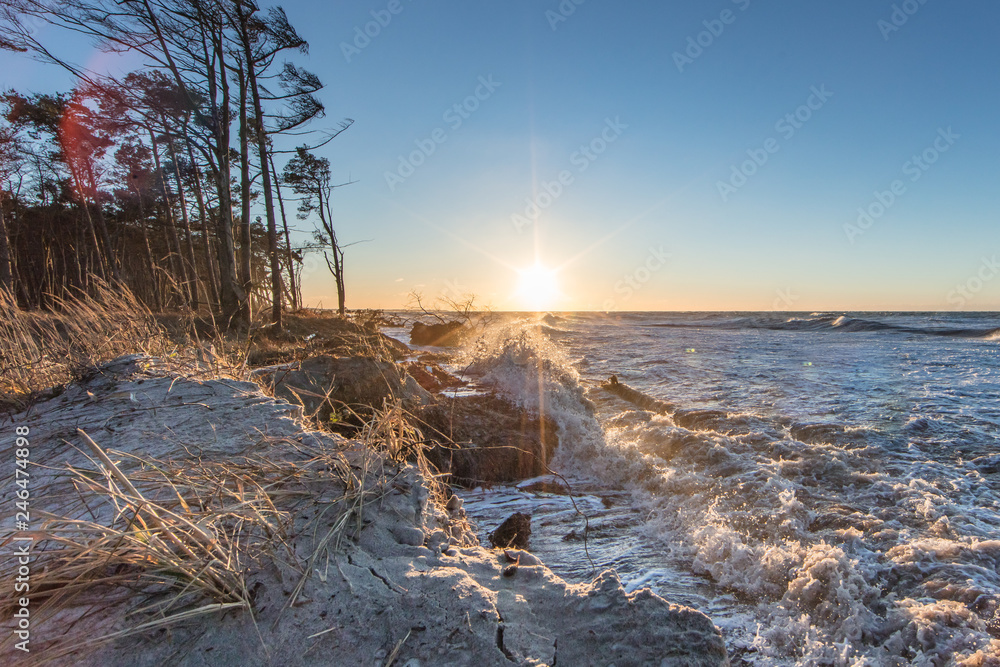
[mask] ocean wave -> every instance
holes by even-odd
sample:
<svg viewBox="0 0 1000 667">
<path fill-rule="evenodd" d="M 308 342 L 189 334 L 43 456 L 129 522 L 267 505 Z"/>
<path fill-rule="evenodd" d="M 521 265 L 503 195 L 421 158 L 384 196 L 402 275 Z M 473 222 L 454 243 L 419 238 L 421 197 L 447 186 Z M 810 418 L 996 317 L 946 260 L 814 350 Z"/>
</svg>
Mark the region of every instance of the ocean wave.
<svg viewBox="0 0 1000 667">
<path fill-rule="evenodd" d="M 988 340 L 1000 340 L 1000 328 L 942 327 L 917 327 L 871 319 L 853 317 L 846 314 L 822 313 L 814 313 L 806 317 L 779 317 L 772 315 L 755 315 L 738 318 L 707 318 L 703 320 L 649 323 L 645 326 L 660 328 L 701 328 L 735 330 L 748 329 L 812 332 L 834 331 L 847 333 L 872 332 L 888 332 L 904 334 L 964 338 L 980 338 Z"/>
<path fill-rule="evenodd" d="M 1000 494 L 982 481 L 996 463 L 991 457 L 952 467 L 928 458 L 917 465 L 889 460 L 879 448 L 879 433 L 847 425 L 805 423 L 716 409 L 678 409 L 666 416 L 628 409 L 603 423 L 578 374 L 557 346 L 536 328 L 515 323 L 494 328 L 467 352 L 472 367 L 484 381 L 520 404 L 555 419 L 561 441 L 552 465 L 562 473 L 597 481 L 607 488 L 630 492 L 635 513 L 646 518 L 645 531 L 662 542 L 664 552 L 685 557 L 694 573 L 710 577 L 718 586 L 738 594 L 761 624 L 758 633 L 733 640 L 733 646 L 759 664 L 928 665 L 987 665 L 997 651 L 995 616 L 1000 605 L 1000 547 L 994 539 L 999 521 Z M 840 330 L 874 330 L 891 326 L 829 313 L 782 325 Z M 913 417 L 904 430 L 917 435 L 936 429 L 934 421 Z"/>
</svg>

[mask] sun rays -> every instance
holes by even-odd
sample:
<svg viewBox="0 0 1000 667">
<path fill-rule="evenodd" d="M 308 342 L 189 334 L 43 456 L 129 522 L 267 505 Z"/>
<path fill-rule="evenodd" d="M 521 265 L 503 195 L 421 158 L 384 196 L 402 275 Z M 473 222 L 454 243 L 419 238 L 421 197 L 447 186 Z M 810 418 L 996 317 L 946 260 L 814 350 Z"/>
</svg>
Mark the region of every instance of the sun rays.
<svg viewBox="0 0 1000 667">
<path fill-rule="evenodd" d="M 537 262 L 533 266 L 517 270 L 518 281 L 514 297 L 518 310 L 537 311 L 549 310 L 556 306 L 561 296 L 557 275 L 557 271 L 549 268 Z"/>
</svg>

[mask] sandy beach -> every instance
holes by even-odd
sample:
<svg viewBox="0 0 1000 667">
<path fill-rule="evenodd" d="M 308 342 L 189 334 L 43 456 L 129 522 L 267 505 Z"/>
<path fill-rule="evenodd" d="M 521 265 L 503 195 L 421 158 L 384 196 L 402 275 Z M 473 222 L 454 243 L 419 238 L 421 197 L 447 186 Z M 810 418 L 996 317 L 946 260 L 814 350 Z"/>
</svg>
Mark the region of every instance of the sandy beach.
<svg viewBox="0 0 1000 667">
<path fill-rule="evenodd" d="M 375 426 L 358 429 L 351 438 L 318 429 L 300 406 L 272 396 L 289 386 L 288 377 L 310 361 L 270 365 L 252 374 L 262 385 L 239 379 L 240 370 L 223 366 L 202 347 L 167 359 L 131 354 L 95 366 L 52 396 L 6 417 L 7 423 L 30 430 L 32 509 L 38 528 L 32 535 L 32 584 L 31 664 L 151 665 L 164 664 L 247 665 L 286 664 L 447 665 L 500 664 L 728 665 L 721 635 L 706 615 L 669 602 L 647 590 L 626 592 L 614 571 L 601 572 L 589 583 L 568 585 L 526 549 L 481 545 L 462 508 L 462 488 L 443 485 L 423 451 L 425 436 L 399 416 L 411 409 L 449 400 L 421 389 L 398 363 L 373 357 L 330 357 L 341 362 L 366 360 L 381 379 L 390 369 L 398 379 L 373 383 Z M 4 558 L 4 581 L 12 583 L 18 559 Z M 2 502 L 14 503 L 17 486 L 9 479 Z M 339 397 L 354 390 L 325 377 Z M 343 326 L 371 343 L 381 335 Z M 355 390 L 374 381 L 363 373 L 353 380 Z M 3 525 L 8 544 L 15 528 L 11 517 Z M 397 357 L 406 352 L 389 343 Z"/>
</svg>

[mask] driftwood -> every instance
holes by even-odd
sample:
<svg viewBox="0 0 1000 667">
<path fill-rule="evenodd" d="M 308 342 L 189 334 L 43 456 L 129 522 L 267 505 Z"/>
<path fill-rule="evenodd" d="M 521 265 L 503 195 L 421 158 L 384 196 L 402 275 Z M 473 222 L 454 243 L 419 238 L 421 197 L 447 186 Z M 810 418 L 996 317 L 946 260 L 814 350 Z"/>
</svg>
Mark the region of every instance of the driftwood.
<svg viewBox="0 0 1000 667">
<path fill-rule="evenodd" d="M 652 397 L 618 381 L 617 376 L 612 375 L 609 380 L 601 384 L 602 388 L 620 398 L 633 404 L 642 409 L 662 414 L 671 414 L 676 410 L 676 406 Z"/>
</svg>

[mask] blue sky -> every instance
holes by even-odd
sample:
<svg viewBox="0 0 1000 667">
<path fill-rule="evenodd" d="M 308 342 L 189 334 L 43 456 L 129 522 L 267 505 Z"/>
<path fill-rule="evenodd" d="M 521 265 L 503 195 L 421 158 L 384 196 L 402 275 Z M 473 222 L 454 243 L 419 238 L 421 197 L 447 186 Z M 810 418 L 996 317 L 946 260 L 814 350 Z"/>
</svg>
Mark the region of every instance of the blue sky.
<svg viewBox="0 0 1000 667">
<path fill-rule="evenodd" d="M 766 2 L 762 0 L 612 3 L 605 0 L 419 3 L 409 0 L 332 3 L 292 0 L 283 6 L 312 49 L 301 63 L 322 76 L 329 124 L 350 116 L 356 124 L 322 151 L 331 160 L 336 179 L 358 181 L 336 192 L 333 207 L 342 241 L 367 241 L 347 249 L 348 307 L 400 307 L 415 288 L 429 300 L 470 291 L 497 309 L 721 310 L 1000 309 L 999 225 L 1000 211 L 1000 5 L 988 0 L 924 1 Z M 13 55 L 0 56 L 7 85 L 35 89 L 66 87 L 65 78 Z M 336 299 L 321 260 L 308 270 L 307 298 L 330 306 Z M 517 271 L 538 263 L 554 270 L 555 289 L 543 269 L 522 280 Z"/>
</svg>

